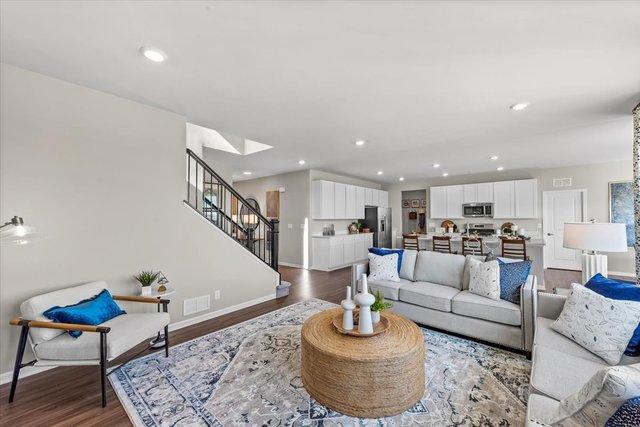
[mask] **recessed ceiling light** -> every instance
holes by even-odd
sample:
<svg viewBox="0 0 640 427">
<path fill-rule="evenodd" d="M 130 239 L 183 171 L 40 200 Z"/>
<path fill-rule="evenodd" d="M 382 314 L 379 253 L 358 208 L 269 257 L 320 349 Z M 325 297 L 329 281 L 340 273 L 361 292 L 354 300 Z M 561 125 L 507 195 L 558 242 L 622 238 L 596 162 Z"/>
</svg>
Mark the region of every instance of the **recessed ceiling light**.
<svg viewBox="0 0 640 427">
<path fill-rule="evenodd" d="M 499 166 L 498 168 L 497 166 L 497 171 L 503 171 L 504 169 L 504 167 L 503 166 Z"/>
<path fill-rule="evenodd" d="M 530 105 L 529 102 L 522 102 L 524 103 L 519 103 L 509 106 L 510 109 L 516 111 L 521 111 L 525 109 Z"/>
<path fill-rule="evenodd" d="M 435 168 L 439 168 L 440 166 L 440 164 L 438 163 L 434 163 L 432 166 Z"/>
<path fill-rule="evenodd" d="M 495 155 L 491 155 L 489 159 L 493 161 L 498 160 L 499 158 L 499 156 Z"/>
<path fill-rule="evenodd" d="M 246 175 L 250 175 L 253 173 L 250 171 L 244 171 L 243 174 Z"/>
<path fill-rule="evenodd" d="M 306 161 L 301 159 L 301 160 L 298 161 L 299 166 L 300 165 L 304 165 L 306 162 Z"/>
<path fill-rule="evenodd" d="M 442 175 L 444 177 L 446 177 L 450 174 L 448 172 L 444 172 Z"/>
<path fill-rule="evenodd" d="M 355 145 L 358 146 L 362 146 L 366 143 L 365 142 L 364 140 L 357 140 L 356 142 L 355 140 Z"/>
<path fill-rule="evenodd" d="M 377 171 L 377 175 L 382 175 L 383 173 L 383 171 Z"/>
<path fill-rule="evenodd" d="M 403 177 L 399 177 L 399 181 L 403 181 L 406 179 Z"/>
<path fill-rule="evenodd" d="M 151 61 L 156 62 L 161 62 L 166 61 L 167 57 L 165 53 L 155 48 L 149 47 L 141 47 L 140 49 L 140 53 L 144 56 Z"/>
</svg>

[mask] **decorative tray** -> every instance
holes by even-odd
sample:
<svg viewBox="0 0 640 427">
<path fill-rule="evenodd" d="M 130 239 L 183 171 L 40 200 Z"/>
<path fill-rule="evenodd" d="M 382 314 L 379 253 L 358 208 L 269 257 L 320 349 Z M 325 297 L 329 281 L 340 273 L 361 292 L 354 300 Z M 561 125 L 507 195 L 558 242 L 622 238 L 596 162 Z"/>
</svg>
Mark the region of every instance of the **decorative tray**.
<svg viewBox="0 0 640 427">
<path fill-rule="evenodd" d="M 389 319 L 383 314 L 380 315 L 380 321 L 374 325 L 373 333 L 369 334 L 362 334 L 358 332 L 358 314 L 354 311 L 354 329 L 349 331 L 342 328 L 342 322 L 343 314 L 341 313 L 335 316 L 332 321 L 333 325 L 339 333 L 356 337 L 370 337 L 378 335 L 385 332 L 389 328 L 390 324 Z"/>
</svg>

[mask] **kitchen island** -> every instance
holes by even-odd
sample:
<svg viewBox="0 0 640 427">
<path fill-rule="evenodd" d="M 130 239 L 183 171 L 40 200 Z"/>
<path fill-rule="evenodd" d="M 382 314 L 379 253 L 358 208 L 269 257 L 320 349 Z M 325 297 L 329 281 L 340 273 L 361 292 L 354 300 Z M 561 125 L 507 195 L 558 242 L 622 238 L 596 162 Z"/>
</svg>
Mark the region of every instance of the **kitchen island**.
<svg viewBox="0 0 640 427">
<path fill-rule="evenodd" d="M 527 255 L 530 259 L 532 263 L 532 272 L 537 278 L 538 288 L 544 289 L 544 275 L 543 254 L 545 242 L 543 238 L 532 238 L 526 241 Z M 482 239 L 485 253 L 491 251 L 499 257 L 501 253 L 501 242 L 499 238 L 494 235 L 490 236 L 483 236 Z M 434 233 L 418 234 L 419 250 L 432 250 L 432 242 Z M 458 233 L 447 234 L 451 237 L 451 249 L 453 252 L 462 253 L 462 234 Z M 402 236 L 397 238 L 396 247 L 402 248 Z"/>
</svg>

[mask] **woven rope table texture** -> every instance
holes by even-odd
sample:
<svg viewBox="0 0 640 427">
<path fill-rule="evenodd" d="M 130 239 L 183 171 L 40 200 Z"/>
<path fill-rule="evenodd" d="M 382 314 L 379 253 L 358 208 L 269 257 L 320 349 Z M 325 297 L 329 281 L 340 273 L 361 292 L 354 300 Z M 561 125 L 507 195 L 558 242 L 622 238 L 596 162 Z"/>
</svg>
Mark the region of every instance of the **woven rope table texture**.
<svg viewBox="0 0 640 427">
<path fill-rule="evenodd" d="M 363 418 L 375 418 L 399 414 L 410 408 L 423 396 L 425 385 L 425 352 L 422 332 L 414 323 L 399 315 L 386 311 L 385 315 L 389 318 L 390 326 L 386 332 L 376 336 L 364 338 L 344 335 L 336 331 L 332 323 L 332 318 L 343 311 L 340 307 L 318 313 L 308 318 L 302 326 L 301 339 L 301 372 L 303 384 L 310 395 L 323 405 L 346 415 Z"/>
</svg>

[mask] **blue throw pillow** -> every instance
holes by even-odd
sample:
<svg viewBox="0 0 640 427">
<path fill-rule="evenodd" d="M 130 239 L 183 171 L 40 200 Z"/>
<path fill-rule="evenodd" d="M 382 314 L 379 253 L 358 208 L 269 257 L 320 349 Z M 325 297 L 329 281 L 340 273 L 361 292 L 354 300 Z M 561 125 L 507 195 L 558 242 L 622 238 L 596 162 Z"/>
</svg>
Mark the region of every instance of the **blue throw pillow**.
<svg viewBox="0 0 640 427">
<path fill-rule="evenodd" d="M 531 261 L 528 260 L 519 262 L 505 262 L 500 259 L 498 259 L 500 274 L 500 298 L 518 305 L 520 304 L 520 289 L 522 285 L 524 285 L 530 272 L 531 266 Z"/>
<path fill-rule="evenodd" d="M 399 274 L 401 268 L 403 255 L 403 249 L 397 249 L 379 248 L 371 247 L 373 248 L 369 248 L 369 252 L 380 256 L 389 255 L 394 253 L 398 254 L 398 257 L 397 270 Z"/>
<path fill-rule="evenodd" d="M 43 315 L 49 319 L 59 323 L 71 323 L 87 325 L 98 325 L 122 314 L 127 314 L 116 303 L 107 289 L 103 289 L 100 293 L 88 299 L 79 302 L 75 304 L 62 307 L 56 306 L 45 311 Z M 75 338 L 79 337 L 83 333 L 80 331 L 69 331 L 69 334 Z"/>
<path fill-rule="evenodd" d="M 586 284 L 585 287 L 607 298 L 619 300 L 627 300 L 640 302 L 640 287 L 632 282 L 606 278 L 599 273 L 591 278 Z M 632 337 L 629 342 L 624 354 L 630 356 L 636 356 L 640 355 L 640 324 L 636 329 Z"/>
<path fill-rule="evenodd" d="M 638 425 L 640 418 L 640 396 L 637 396 L 628 400 L 622 405 L 618 409 L 606 422 L 605 427 L 625 427 Z"/>
</svg>

